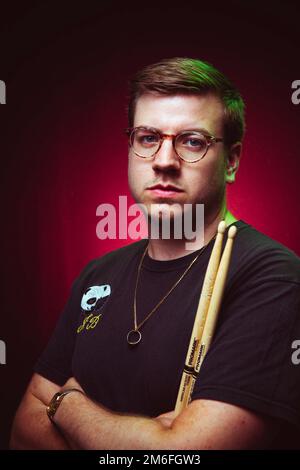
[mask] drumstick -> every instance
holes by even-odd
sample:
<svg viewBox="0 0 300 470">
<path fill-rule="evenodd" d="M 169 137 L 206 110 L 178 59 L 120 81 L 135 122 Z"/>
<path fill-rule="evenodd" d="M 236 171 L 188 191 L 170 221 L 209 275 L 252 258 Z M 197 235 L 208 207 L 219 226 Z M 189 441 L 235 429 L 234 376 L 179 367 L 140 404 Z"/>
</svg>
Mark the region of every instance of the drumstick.
<svg viewBox="0 0 300 470">
<path fill-rule="evenodd" d="M 205 304 L 206 314 L 204 319 L 201 314 L 200 327 L 198 331 L 197 342 L 195 346 L 195 351 L 193 355 L 193 363 L 186 364 L 183 372 L 175 409 L 176 416 L 187 406 L 190 400 L 196 379 L 205 356 L 211 343 L 216 325 L 226 281 L 230 260 L 232 250 L 233 240 L 237 231 L 236 227 L 232 226 L 228 232 L 228 237 L 221 261 L 219 266 L 216 266 L 218 259 L 218 255 L 212 252 L 205 279 L 209 273 L 210 263 L 213 260 L 214 269 L 217 269 L 217 273 L 214 277 L 213 289 L 212 294 L 206 295 L 203 283 L 203 289 L 206 300 Z M 190 352 L 191 343 L 194 344 L 194 329 L 196 329 L 194 324 L 193 332 L 191 338 L 189 349 Z M 199 310 L 198 306 L 195 322 L 199 325 L 197 317 Z M 200 303 L 202 297 L 201 291 Z"/>
<path fill-rule="evenodd" d="M 236 226 L 229 227 L 228 236 L 215 281 L 214 287 L 203 332 L 198 356 L 195 365 L 195 369 L 190 386 L 189 397 L 189 402 L 193 391 L 194 385 L 204 359 L 211 344 L 216 326 L 226 282 L 231 256 L 234 238 L 237 232 Z"/>
<path fill-rule="evenodd" d="M 197 310 L 195 317 L 194 324 L 187 353 L 185 364 L 177 397 L 175 411 L 175 415 L 179 414 L 183 408 L 187 407 L 187 403 L 192 376 L 194 369 L 196 353 L 198 352 L 204 326 L 212 292 L 220 261 L 223 237 L 226 227 L 225 221 L 221 221 L 218 226 L 218 230 L 216 238 L 207 268 Z"/>
</svg>

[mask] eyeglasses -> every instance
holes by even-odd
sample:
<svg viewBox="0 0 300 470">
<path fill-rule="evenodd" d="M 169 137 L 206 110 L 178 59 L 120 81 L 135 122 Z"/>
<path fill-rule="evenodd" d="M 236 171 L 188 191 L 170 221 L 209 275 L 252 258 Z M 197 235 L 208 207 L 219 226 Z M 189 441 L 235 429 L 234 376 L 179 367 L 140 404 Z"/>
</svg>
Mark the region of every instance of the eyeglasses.
<svg viewBox="0 0 300 470">
<path fill-rule="evenodd" d="M 135 154 L 141 158 L 150 159 L 160 150 L 162 143 L 164 139 L 171 139 L 176 153 L 182 160 L 192 163 L 199 161 L 205 156 L 210 146 L 215 143 L 219 142 L 223 142 L 224 139 L 215 137 L 214 136 L 191 130 L 184 131 L 176 135 L 164 134 L 158 130 L 150 127 L 141 127 L 130 128 L 124 129 L 129 138 L 129 144 Z"/>
</svg>

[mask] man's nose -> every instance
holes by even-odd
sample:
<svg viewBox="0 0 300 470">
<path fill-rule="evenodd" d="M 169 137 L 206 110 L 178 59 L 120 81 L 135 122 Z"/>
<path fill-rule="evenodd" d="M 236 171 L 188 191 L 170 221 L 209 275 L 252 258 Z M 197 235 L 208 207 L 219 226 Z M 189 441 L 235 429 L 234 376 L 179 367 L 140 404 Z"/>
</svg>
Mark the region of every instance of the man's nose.
<svg viewBox="0 0 300 470">
<path fill-rule="evenodd" d="M 165 136 L 159 150 L 155 155 L 153 161 L 153 169 L 161 170 L 172 169 L 180 169 L 180 159 L 176 153 L 174 147 L 173 148 L 172 136 Z"/>
</svg>

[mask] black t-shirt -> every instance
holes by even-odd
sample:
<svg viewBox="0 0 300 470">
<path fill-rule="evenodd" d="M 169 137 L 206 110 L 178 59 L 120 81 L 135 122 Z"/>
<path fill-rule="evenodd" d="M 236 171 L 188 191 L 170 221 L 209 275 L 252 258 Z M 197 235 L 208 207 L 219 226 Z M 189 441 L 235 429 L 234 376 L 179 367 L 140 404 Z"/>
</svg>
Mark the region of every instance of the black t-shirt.
<svg viewBox="0 0 300 470">
<path fill-rule="evenodd" d="M 138 414 L 152 417 L 174 409 L 179 386 L 204 277 L 213 244 L 212 240 L 176 288 L 141 328 L 142 340 L 137 346 L 127 345 L 127 333 L 134 328 L 133 303 L 137 269 L 148 240 L 142 240 L 107 254 L 89 263 L 74 283 L 69 299 L 48 345 L 35 366 L 35 372 L 62 386 L 69 377 L 74 376 L 89 396 L 113 411 Z M 235 223 L 238 230 L 235 240 L 221 309 L 213 342 L 204 360 L 191 399 L 211 399 L 229 403 L 282 420 L 282 429 L 300 429 L 300 366 L 292 363 L 292 342 L 300 338 L 300 259 L 290 250 L 240 220 Z M 177 280 L 198 252 L 177 259 L 166 261 L 155 260 L 146 255 L 143 262 L 137 292 L 137 322 L 141 322 Z M 288 438 L 288 442 L 280 441 L 279 446 L 297 445 Z"/>
</svg>

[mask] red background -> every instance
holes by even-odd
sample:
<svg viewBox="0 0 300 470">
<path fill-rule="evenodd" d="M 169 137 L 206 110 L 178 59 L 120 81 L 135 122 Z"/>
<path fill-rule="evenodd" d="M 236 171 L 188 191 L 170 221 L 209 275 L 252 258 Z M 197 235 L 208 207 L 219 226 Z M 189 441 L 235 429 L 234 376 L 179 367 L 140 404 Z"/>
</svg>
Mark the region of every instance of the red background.
<svg viewBox="0 0 300 470">
<path fill-rule="evenodd" d="M 117 204 L 119 195 L 129 195 L 127 184 L 127 143 L 122 130 L 127 125 L 126 116 L 127 80 L 141 67 L 166 57 L 185 56 L 207 60 L 233 79 L 247 103 L 247 131 L 242 159 L 237 181 L 229 190 L 229 206 L 234 214 L 300 254 L 298 195 L 299 191 L 299 125 L 300 107 L 291 103 L 291 82 L 300 78 L 296 2 L 262 3 L 257 7 L 253 2 L 227 1 L 208 6 L 201 2 L 190 3 L 186 6 L 176 7 L 161 2 L 120 4 L 116 2 L 89 2 L 87 7 L 75 7 L 73 3 L 63 2 L 56 6 L 49 2 L 34 2 L 25 6 L 10 7 L 2 16 L 0 78 L 7 84 L 7 105 L 0 107 L 1 129 L 1 171 L 2 265 L 3 269 L 0 338 L 7 344 L 7 364 L 0 366 L 1 388 L 4 395 L 1 402 L 1 446 L 5 447 L 12 418 L 32 372 L 32 366 L 46 343 L 67 298 L 71 282 L 88 261 L 131 240 L 100 241 L 96 236 L 96 207 L 103 202 Z"/>
</svg>

